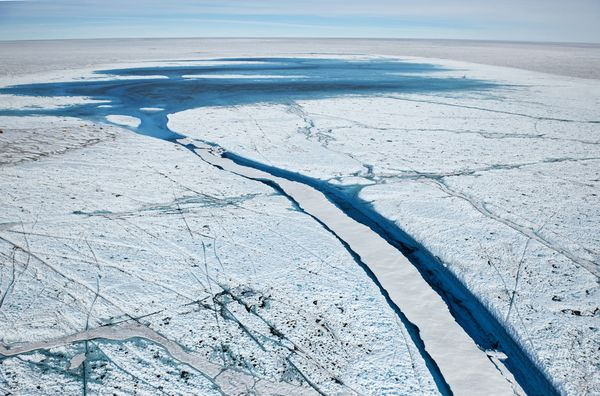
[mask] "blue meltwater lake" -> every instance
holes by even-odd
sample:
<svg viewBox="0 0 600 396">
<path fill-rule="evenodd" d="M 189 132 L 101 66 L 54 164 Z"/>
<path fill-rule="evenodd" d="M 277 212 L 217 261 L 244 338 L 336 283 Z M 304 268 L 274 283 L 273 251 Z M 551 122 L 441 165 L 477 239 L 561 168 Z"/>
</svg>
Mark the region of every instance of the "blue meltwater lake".
<svg viewBox="0 0 600 396">
<path fill-rule="evenodd" d="M 185 66 L 157 66 L 138 68 L 104 70 L 96 72 L 103 80 L 84 79 L 75 81 L 29 84 L 0 88 L 0 93 L 31 96 L 57 97 L 62 96 L 82 96 L 106 102 L 68 106 L 55 109 L 33 108 L 18 110 L 0 110 L 0 115 L 41 115 L 68 116 L 105 122 L 108 115 L 124 115 L 138 118 L 142 121 L 138 127 L 128 127 L 136 132 L 168 140 L 182 137 L 167 128 L 167 115 L 197 107 L 241 105 L 261 102 L 272 103 L 287 103 L 297 100 L 328 98 L 344 95 L 375 95 L 395 93 L 426 93 L 450 91 L 481 91 L 496 87 L 495 83 L 467 78 L 452 78 L 440 74 L 447 70 L 434 65 L 386 59 L 352 60 L 313 58 L 229 58 L 206 61 L 194 61 Z"/>
</svg>

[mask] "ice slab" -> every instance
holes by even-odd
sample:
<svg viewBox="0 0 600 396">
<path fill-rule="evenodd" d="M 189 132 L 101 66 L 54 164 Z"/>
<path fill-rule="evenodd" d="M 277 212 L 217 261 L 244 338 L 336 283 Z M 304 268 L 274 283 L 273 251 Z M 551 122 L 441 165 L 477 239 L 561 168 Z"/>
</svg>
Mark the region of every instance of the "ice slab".
<svg viewBox="0 0 600 396">
<path fill-rule="evenodd" d="M 136 128 L 140 125 L 141 121 L 140 119 L 135 117 L 123 115 L 112 115 L 112 114 L 105 117 L 108 121 L 118 125 L 127 126 L 134 128 Z"/>
</svg>

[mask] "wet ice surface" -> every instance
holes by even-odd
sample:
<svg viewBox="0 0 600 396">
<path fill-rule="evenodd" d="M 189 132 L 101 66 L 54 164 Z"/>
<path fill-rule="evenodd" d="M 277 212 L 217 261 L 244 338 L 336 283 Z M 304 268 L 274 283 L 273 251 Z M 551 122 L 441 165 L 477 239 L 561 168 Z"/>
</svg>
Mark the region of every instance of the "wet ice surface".
<svg viewBox="0 0 600 396">
<path fill-rule="evenodd" d="M 112 70 L 128 80 L 38 84 L 4 90 L 9 94 L 83 96 L 112 103 L 110 109 L 89 101 L 67 108 L 4 112 L 10 116 L 38 113 L 100 120 L 111 114 L 127 114 L 142 120 L 138 131 L 161 137 L 175 137 L 173 131 L 204 140 L 251 159 L 341 185 L 363 185 L 358 197 L 371 202 L 375 210 L 401 227 L 444 263 L 515 335 L 519 342 L 565 391 L 575 394 L 596 392 L 599 385 L 593 380 L 597 362 L 597 226 L 598 137 L 598 85 L 521 72 L 459 65 L 462 70 L 387 60 L 370 63 L 352 61 L 348 69 L 338 60 L 264 59 L 227 67 L 221 63 L 183 67 Z M 308 380 L 330 393 L 377 389 L 410 393 L 420 386 L 426 394 L 436 389 L 417 351 L 377 290 L 337 242 L 315 222 L 292 210 L 288 202 L 268 188 L 208 168 L 198 175 L 198 158 L 158 141 L 123 135 L 112 145 L 100 145 L 42 162 L 5 168 L 2 189 L 15 198 L 3 212 L 4 258 L 33 273 L 11 289 L 1 311 L 12 309 L 27 320 L 14 323 L 4 344 L 57 338 L 106 323 L 127 322 L 144 315 L 142 324 L 194 351 L 212 364 L 239 368 L 268 382 L 286 382 L 309 389 Z M 74 343 L 61 358 L 47 358 L 41 366 L 8 357 L 13 377 L 30 376 L 34 368 L 56 364 L 64 382 L 81 389 L 82 370 L 75 379 L 63 369 L 87 346 L 99 358 L 83 368 L 96 386 L 119 383 L 119 376 L 135 377 L 144 386 L 166 386 L 148 373 L 149 356 L 139 348 L 153 341 L 143 338 L 119 343 L 106 339 Z M 155 363 L 175 378 L 190 375 L 178 362 L 166 357 Z M 210 205 L 193 195 L 206 194 L 233 200 L 233 205 Z M 254 332 L 275 339 L 265 352 L 253 338 Z M 37 279 L 50 259 L 57 279 Z M 288 357 L 296 344 L 310 349 L 310 357 Z M 328 257 L 319 264 L 301 264 L 309 252 Z M 331 326 L 338 328 L 325 344 L 312 345 L 315 335 L 326 336 Z M 280 295 L 281 305 L 260 306 L 269 293 Z M 214 378 L 199 377 L 193 386 L 214 386 Z M 56 308 L 46 310 L 33 300 L 37 294 Z M 57 283 L 58 295 L 50 294 L 43 281 Z M 291 345 L 279 336 L 282 327 L 290 332 Z M 287 221 L 277 221 L 264 214 L 276 211 Z M 6 286 L 12 280 L 10 263 L 3 277 Z M 128 358 L 133 354 L 146 363 L 141 368 Z M 97 180 L 97 164 L 110 164 Z M 306 223 L 301 232 L 289 234 L 291 227 Z M 302 243 L 282 244 L 282 235 Z M 336 297 L 353 308 L 335 306 Z M 76 281 L 88 286 L 82 290 L 69 284 Z M 38 251 L 40 262 L 24 251 Z M 15 380 L 24 388 L 36 382 Z M 240 205 L 253 212 L 238 215 Z M 183 77 L 202 73 L 201 80 Z M 340 271 L 351 278 L 338 280 Z M 265 326 L 264 319 L 281 327 Z"/>
</svg>

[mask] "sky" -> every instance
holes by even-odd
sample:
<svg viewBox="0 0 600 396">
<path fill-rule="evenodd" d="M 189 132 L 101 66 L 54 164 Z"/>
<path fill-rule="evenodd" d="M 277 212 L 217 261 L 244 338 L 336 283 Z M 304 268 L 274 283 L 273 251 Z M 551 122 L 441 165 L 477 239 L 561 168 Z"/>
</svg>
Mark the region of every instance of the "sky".
<svg viewBox="0 0 600 396">
<path fill-rule="evenodd" d="M 433 38 L 600 43 L 600 0 L 359 0 L 162 0 L 26 0 L 22 1 L 0 0 L 0 40 L 143 37 L 353 37 L 376 38 Z"/>
</svg>

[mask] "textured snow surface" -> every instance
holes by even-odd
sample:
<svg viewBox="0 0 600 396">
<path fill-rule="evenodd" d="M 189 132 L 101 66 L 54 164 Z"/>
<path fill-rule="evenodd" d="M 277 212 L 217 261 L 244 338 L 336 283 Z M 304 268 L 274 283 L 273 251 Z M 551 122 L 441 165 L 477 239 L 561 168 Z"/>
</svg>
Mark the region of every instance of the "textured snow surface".
<svg viewBox="0 0 600 396">
<path fill-rule="evenodd" d="M 85 386 L 88 392 L 195 394 L 236 394 L 254 389 L 267 394 L 313 394 L 317 389 L 328 394 L 437 392 L 432 380 L 406 330 L 374 284 L 335 237 L 311 218 L 294 209 L 290 202 L 267 186 L 212 168 L 186 149 L 158 140 L 112 129 L 111 138 L 90 147 L 0 167 L 0 190 L 6 198 L 0 203 L 1 307 L 0 331 L 2 344 L 9 347 L 0 365 L 0 390 L 17 394 L 76 394 Z M 58 121 L 76 141 L 76 135 L 98 131 L 98 125 L 54 119 L 7 118 L 15 128 L 53 129 Z M 37 147 L 18 141 L 20 149 Z"/>
<path fill-rule="evenodd" d="M 491 93 L 365 96 L 231 107 L 213 107 L 190 110 L 171 115 L 169 125 L 174 131 L 212 141 L 230 151 L 264 163 L 344 185 L 362 185 L 359 197 L 371 203 L 375 210 L 398 225 L 447 265 L 506 326 L 566 393 L 575 395 L 600 393 L 598 369 L 600 363 L 598 327 L 600 293 L 598 283 L 600 204 L 600 86 L 599 82 L 563 78 L 514 70 L 452 63 L 448 65 L 462 67 L 457 73 L 507 84 Z"/>
<path fill-rule="evenodd" d="M 101 141 L 114 138 L 116 132 L 113 127 L 104 125 L 91 125 L 74 118 L 38 117 L 15 118 L 11 117 L 0 117 L 1 132 L 0 139 L 0 165 L 38 159 L 42 157 L 92 145 Z"/>
</svg>

